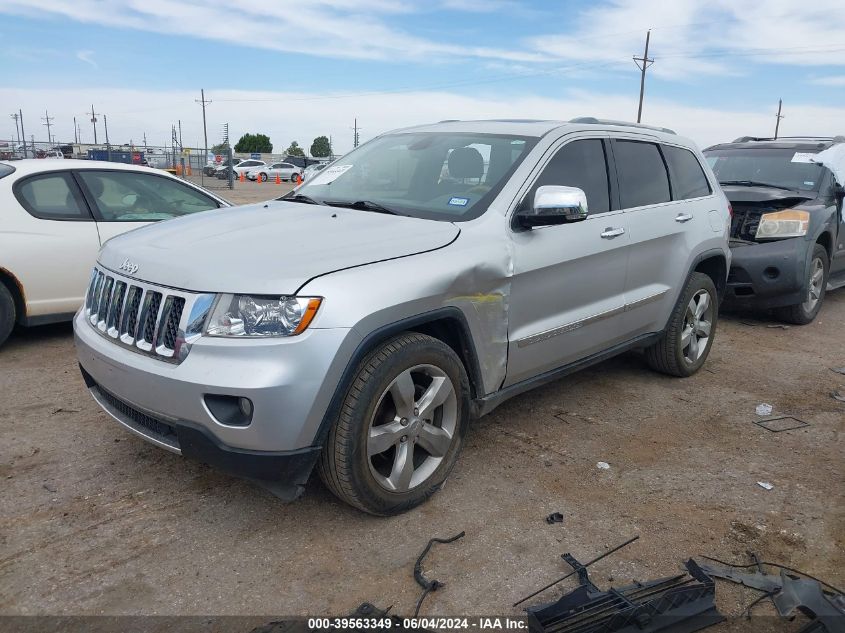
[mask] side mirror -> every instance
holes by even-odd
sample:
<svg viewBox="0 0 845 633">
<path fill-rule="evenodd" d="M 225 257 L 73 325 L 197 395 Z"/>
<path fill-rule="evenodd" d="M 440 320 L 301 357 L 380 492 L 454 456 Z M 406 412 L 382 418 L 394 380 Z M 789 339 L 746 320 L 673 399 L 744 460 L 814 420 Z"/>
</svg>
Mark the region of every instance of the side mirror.
<svg viewBox="0 0 845 633">
<path fill-rule="evenodd" d="M 536 191 L 533 202 L 530 208 L 521 210 L 515 215 L 519 225 L 525 228 L 531 228 L 544 226 L 557 225 L 585 220 L 588 216 L 588 207 L 586 195 L 580 188 L 565 186 L 541 186 Z"/>
<path fill-rule="evenodd" d="M 845 188 L 842 184 L 835 183 L 833 189 L 834 197 L 839 200 L 845 199 Z"/>
</svg>

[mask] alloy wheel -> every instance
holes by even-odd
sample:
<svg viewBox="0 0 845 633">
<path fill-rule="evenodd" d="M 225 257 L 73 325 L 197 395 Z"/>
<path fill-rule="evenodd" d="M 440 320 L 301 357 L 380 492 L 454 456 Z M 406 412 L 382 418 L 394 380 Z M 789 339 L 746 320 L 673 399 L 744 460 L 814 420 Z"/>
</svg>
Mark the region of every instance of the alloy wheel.
<svg viewBox="0 0 845 633">
<path fill-rule="evenodd" d="M 807 300 L 803 304 L 804 310 L 809 314 L 813 312 L 820 300 L 823 289 L 824 281 L 824 264 L 820 258 L 814 258 L 811 267 Z"/>
<path fill-rule="evenodd" d="M 458 399 L 453 383 L 445 371 L 433 365 L 413 366 L 401 372 L 381 395 L 368 428 L 367 443 L 367 457 L 370 471 L 377 483 L 388 491 L 402 493 L 423 484 L 439 467 L 453 444 L 458 420 Z"/>
<path fill-rule="evenodd" d="M 709 293 L 702 289 L 695 293 L 688 303 L 684 319 L 684 325 L 681 335 L 681 345 L 684 358 L 690 364 L 697 362 L 706 351 L 712 329 L 713 315 L 713 304 Z"/>
</svg>

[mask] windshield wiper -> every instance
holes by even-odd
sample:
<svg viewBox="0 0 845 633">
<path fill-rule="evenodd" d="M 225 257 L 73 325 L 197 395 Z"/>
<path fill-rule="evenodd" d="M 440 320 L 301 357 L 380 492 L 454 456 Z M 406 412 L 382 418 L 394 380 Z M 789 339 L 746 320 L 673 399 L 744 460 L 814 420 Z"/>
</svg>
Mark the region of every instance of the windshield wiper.
<svg viewBox="0 0 845 633">
<path fill-rule="evenodd" d="M 796 191 L 796 189 L 775 184 L 757 181 L 747 180 L 733 180 L 729 181 L 719 181 L 720 185 L 755 186 L 759 186 L 773 188 L 790 191 Z"/>
<path fill-rule="evenodd" d="M 323 204 L 316 200 L 306 195 L 302 194 L 297 194 L 292 196 L 288 195 L 278 198 L 277 201 L 291 201 L 304 203 L 309 204 Z"/>
<path fill-rule="evenodd" d="M 331 200 L 324 200 L 322 204 L 339 207 L 357 209 L 399 216 L 403 216 L 405 215 L 378 203 L 366 200 L 353 201 Z"/>
</svg>

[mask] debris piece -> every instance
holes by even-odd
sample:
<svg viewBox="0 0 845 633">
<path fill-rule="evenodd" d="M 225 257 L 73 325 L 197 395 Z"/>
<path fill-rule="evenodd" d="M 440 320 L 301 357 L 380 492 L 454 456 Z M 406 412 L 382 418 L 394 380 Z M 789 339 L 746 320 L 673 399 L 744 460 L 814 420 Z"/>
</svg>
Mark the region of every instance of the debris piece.
<svg viewBox="0 0 845 633">
<path fill-rule="evenodd" d="M 559 512 L 555 512 L 548 515 L 545 520 L 549 524 L 562 523 L 564 519 L 563 514 Z"/>
<path fill-rule="evenodd" d="M 73 409 L 63 408 L 59 407 L 51 411 L 51 415 L 54 415 L 58 413 L 77 413 L 81 411 L 82 410 L 77 409 Z"/>
<path fill-rule="evenodd" d="M 580 569 L 584 569 L 635 541 L 639 539 L 638 535 L 607 551 L 588 562 L 582 565 L 579 562 L 579 568 L 561 577 L 529 595 L 523 598 L 512 605 L 514 607 L 543 592 L 566 579 L 577 573 L 580 575 Z M 563 556 L 564 560 L 570 555 L 565 553 Z"/>
<path fill-rule="evenodd" d="M 750 615 L 750 608 L 767 597 L 771 599 L 780 616 L 786 618 L 794 618 L 796 609 L 813 621 L 801 630 L 806 632 L 823 630 L 829 633 L 842 633 L 845 629 L 845 595 L 835 587 L 805 573 L 779 564 L 760 561 L 753 555 L 753 562 L 748 565 L 732 565 L 706 557 L 711 562 L 701 565 L 702 571 L 712 577 L 726 580 L 761 591 L 763 595 L 748 606 L 745 611 Z M 779 575 L 765 574 L 764 566 L 777 567 L 780 571 Z M 757 567 L 758 571 L 753 573 L 742 571 L 751 567 Z"/>
<path fill-rule="evenodd" d="M 589 631 L 615 632 L 620 631 L 692 633 L 726 620 L 715 607 L 715 582 L 704 573 L 695 561 L 691 559 L 684 563 L 688 572 L 643 583 L 638 582 L 619 588 L 602 591 L 590 581 L 585 567 L 570 556 L 566 559 L 578 572 L 580 586 L 553 603 L 527 608 L 529 630 L 538 633 L 550 631 L 571 633 Z"/>
<path fill-rule="evenodd" d="M 838 368 L 831 368 L 831 370 L 837 373 L 845 375 L 845 366 Z"/>
<path fill-rule="evenodd" d="M 758 481 L 757 484 L 761 487 L 767 490 L 772 490 L 774 487 L 774 485 L 770 483 L 761 481 Z"/>
<path fill-rule="evenodd" d="M 775 433 L 802 428 L 810 426 L 809 422 L 790 416 L 781 416 L 764 419 L 766 420 L 755 420 L 753 423 L 767 430 Z"/>
<path fill-rule="evenodd" d="M 756 408 L 756 414 L 759 416 L 768 416 L 772 414 L 773 408 L 772 404 L 764 403 L 760 403 Z"/>
<path fill-rule="evenodd" d="M 835 391 L 831 393 L 831 395 L 834 399 L 840 402 L 845 402 L 845 394 L 841 391 Z"/>
<path fill-rule="evenodd" d="M 57 493 L 57 489 L 51 486 L 46 483 L 45 483 L 41 485 L 43 486 L 42 487 L 49 492 L 53 493 Z"/>
<path fill-rule="evenodd" d="M 766 328 L 773 329 L 780 329 L 787 330 L 791 328 L 791 326 L 790 325 L 780 324 L 769 324 Z"/>
<path fill-rule="evenodd" d="M 599 461 L 596 465 L 598 469 L 609 470 L 610 466 L 607 462 Z"/>
<path fill-rule="evenodd" d="M 465 536 L 465 532 L 461 531 L 460 533 L 450 538 L 445 539 L 431 538 L 417 559 L 413 570 L 414 578 L 419 585 L 424 589 L 416 605 L 413 618 L 418 616 L 422 603 L 428 594 L 437 590 L 443 587 L 445 584 L 437 580 L 430 580 L 425 577 L 422 572 L 422 562 L 429 552 L 434 543 L 449 544 Z"/>
</svg>

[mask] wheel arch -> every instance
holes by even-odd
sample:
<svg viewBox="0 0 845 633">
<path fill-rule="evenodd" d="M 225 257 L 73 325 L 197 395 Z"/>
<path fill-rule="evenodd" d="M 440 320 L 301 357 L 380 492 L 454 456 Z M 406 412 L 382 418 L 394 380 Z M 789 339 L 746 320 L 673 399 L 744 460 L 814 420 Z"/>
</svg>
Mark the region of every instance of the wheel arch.
<svg viewBox="0 0 845 633">
<path fill-rule="evenodd" d="M 720 300 L 724 297 L 727 285 L 728 268 L 727 259 L 724 253 L 718 250 L 713 250 L 701 254 L 696 259 L 685 280 L 688 280 L 690 276 L 693 272 L 699 272 L 708 275 L 713 282 Z"/>
<path fill-rule="evenodd" d="M 21 324 L 25 322 L 26 318 L 26 298 L 24 289 L 22 285 L 12 272 L 0 266 L 0 283 L 6 286 L 12 296 L 15 307 L 15 319 L 17 323 Z"/>
<path fill-rule="evenodd" d="M 821 245 L 826 250 L 828 257 L 829 262 L 832 258 L 833 254 L 833 237 L 830 231 L 826 230 L 821 232 L 815 242 L 817 244 Z"/>
<path fill-rule="evenodd" d="M 348 362 L 335 389 L 322 421 L 314 445 L 323 445 L 333 421 L 338 414 L 346 392 L 354 379 L 356 369 L 365 356 L 394 336 L 407 332 L 414 332 L 431 336 L 445 343 L 458 355 L 467 373 L 470 385 L 471 398 L 475 400 L 483 395 L 482 375 L 476 350 L 468 323 L 462 311 L 457 307 L 449 306 L 403 319 L 377 328 L 366 335 L 358 345 Z"/>
</svg>

